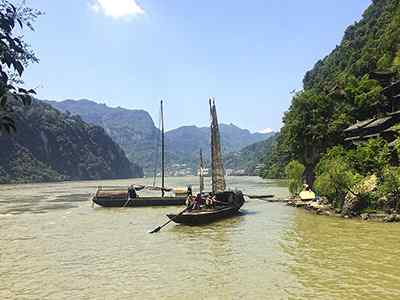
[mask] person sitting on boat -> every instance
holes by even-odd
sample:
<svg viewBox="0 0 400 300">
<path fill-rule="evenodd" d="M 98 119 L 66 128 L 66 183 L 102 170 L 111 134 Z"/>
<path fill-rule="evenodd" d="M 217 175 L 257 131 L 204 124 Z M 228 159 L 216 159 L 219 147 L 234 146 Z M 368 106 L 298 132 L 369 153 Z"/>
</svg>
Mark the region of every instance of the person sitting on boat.
<svg viewBox="0 0 400 300">
<path fill-rule="evenodd" d="M 215 207 L 215 200 L 216 200 L 214 195 L 212 194 L 214 193 L 209 193 L 206 200 L 206 207 L 211 208 Z"/>
<path fill-rule="evenodd" d="M 130 187 L 129 185 L 128 192 L 128 200 L 131 200 L 137 198 L 137 194 L 135 189 L 133 185 L 131 185 Z"/>
<path fill-rule="evenodd" d="M 194 200 L 193 208 L 194 210 L 199 209 L 200 209 L 203 201 L 202 197 L 200 193 L 199 192 Z"/>
<path fill-rule="evenodd" d="M 195 198 L 193 196 L 189 195 L 188 196 L 185 202 L 185 203 L 188 208 L 192 208 L 194 203 Z"/>
</svg>

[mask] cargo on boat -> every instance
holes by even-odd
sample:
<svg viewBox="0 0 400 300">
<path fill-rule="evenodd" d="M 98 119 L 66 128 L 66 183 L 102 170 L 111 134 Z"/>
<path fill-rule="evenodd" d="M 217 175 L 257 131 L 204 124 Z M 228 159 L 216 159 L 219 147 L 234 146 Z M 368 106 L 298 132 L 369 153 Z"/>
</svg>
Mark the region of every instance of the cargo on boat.
<svg viewBox="0 0 400 300">
<path fill-rule="evenodd" d="M 216 198 L 218 202 L 217 208 L 204 208 L 196 210 L 188 210 L 183 213 L 179 214 L 168 214 L 167 217 L 171 220 L 178 224 L 195 225 L 200 225 L 210 223 L 215 221 L 233 216 L 238 214 L 239 210 L 244 203 L 244 198 L 241 192 L 226 191 L 221 193 L 216 194 Z"/>
</svg>

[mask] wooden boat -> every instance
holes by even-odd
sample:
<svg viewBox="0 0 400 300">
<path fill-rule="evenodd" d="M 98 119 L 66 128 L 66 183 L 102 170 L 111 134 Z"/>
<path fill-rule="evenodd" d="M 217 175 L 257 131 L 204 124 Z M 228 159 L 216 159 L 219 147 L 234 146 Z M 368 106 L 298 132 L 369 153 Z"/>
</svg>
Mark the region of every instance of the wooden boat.
<svg viewBox="0 0 400 300">
<path fill-rule="evenodd" d="M 182 197 L 177 196 L 169 197 L 165 196 L 165 197 L 150 196 L 144 197 L 139 197 L 132 199 L 128 200 L 127 192 L 124 196 L 118 193 L 118 197 L 114 197 L 113 195 L 107 194 L 103 196 L 101 194 L 93 198 L 93 202 L 101 206 L 106 207 L 135 207 L 158 206 L 177 206 L 184 205 L 186 200 L 186 196 Z"/>
<path fill-rule="evenodd" d="M 244 203 L 244 199 L 243 195 L 239 192 L 234 192 L 229 191 L 225 192 L 216 194 L 217 200 L 222 203 L 215 208 L 211 209 L 206 208 L 195 210 L 187 211 L 181 214 L 168 214 L 167 217 L 174 222 L 179 224 L 192 225 L 198 225 L 207 224 L 218 220 L 227 218 L 238 214 L 239 210 Z"/>
<path fill-rule="evenodd" d="M 167 217 L 173 222 L 189 225 L 198 225 L 213 222 L 225 218 L 230 217 L 237 214 L 239 210 L 245 202 L 244 197 L 241 191 L 226 191 L 226 186 L 224 174 L 224 170 L 222 160 L 219 128 L 215 103 L 213 99 L 209 100 L 211 119 L 211 152 L 212 174 L 212 189 L 213 193 L 216 197 L 217 203 L 217 207 L 213 209 L 206 208 L 202 208 L 181 213 L 177 214 L 168 214 Z M 202 175 L 202 163 L 201 161 L 200 170 L 200 175 Z M 202 176 L 200 176 L 200 180 L 202 180 Z M 201 181 L 199 185 L 203 185 Z"/>
<path fill-rule="evenodd" d="M 165 143 L 163 107 L 163 101 L 161 101 L 161 181 L 161 187 L 152 186 L 144 187 L 145 186 L 139 188 L 141 189 L 145 188 L 149 190 L 161 192 L 161 196 L 139 196 L 129 200 L 128 193 L 128 187 L 124 188 L 120 187 L 114 188 L 110 190 L 105 187 L 99 187 L 96 192 L 96 193 L 92 198 L 93 203 L 97 204 L 104 207 L 132 207 L 155 206 L 173 206 L 184 205 L 186 200 L 186 194 L 178 194 L 176 190 L 174 195 L 170 196 L 165 196 L 165 192 L 170 192 L 173 190 L 165 187 Z M 137 186 L 135 189 L 140 190 Z"/>
</svg>

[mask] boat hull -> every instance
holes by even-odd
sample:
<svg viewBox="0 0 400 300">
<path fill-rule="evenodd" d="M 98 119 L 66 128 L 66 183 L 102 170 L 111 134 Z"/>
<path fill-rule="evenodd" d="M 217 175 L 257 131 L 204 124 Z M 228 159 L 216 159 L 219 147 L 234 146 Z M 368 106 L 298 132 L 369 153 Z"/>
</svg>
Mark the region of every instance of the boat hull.
<svg viewBox="0 0 400 300">
<path fill-rule="evenodd" d="M 234 216 L 238 214 L 239 210 L 238 208 L 230 207 L 222 207 L 224 208 L 211 209 L 206 211 L 202 210 L 198 212 L 193 211 L 193 212 L 184 213 L 180 215 L 172 214 L 168 214 L 167 217 L 177 224 L 196 225 L 201 225 L 211 223 L 216 221 Z"/>
<path fill-rule="evenodd" d="M 91 200 L 95 203 L 103 207 L 139 207 L 162 206 L 180 206 L 185 204 L 186 197 L 141 197 L 130 200 L 129 201 L 125 198 L 100 197 L 95 197 Z"/>
<path fill-rule="evenodd" d="M 168 214 L 167 217 L 171 220 L 178 224 L 195 225 L 199 225 L 211 223 L 216 221 L 234 216 L 238 214 L 240 209 L 244 203 L 244 198 L 242 192 L 232 192 L 227 192 L 219 193 L 216 195 L 219 205 L 214 209 L 202 209 L 190 211 L 185 212 L 181 214 Z"/>
</svg>

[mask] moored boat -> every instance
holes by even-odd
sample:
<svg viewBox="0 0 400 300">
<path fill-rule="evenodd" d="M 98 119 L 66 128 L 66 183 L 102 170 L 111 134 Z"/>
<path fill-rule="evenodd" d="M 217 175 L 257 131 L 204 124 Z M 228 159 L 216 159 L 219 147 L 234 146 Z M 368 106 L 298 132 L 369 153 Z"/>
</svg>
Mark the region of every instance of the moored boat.
<svg viewBox="0 0 400 300">
<path fill-rule="evenodd" d="M 93 202 L 101 206 L 106 207 L 135 207 L 158 206 L 177 206 L 184 205 L 187 197 L 178 197 L 174 196 L 168 197 L 156 197 L 158 196 L 150 197 L 152 196 L 144 197 L 140 197 L 128 200 L 127 197 L 123 198 L 122 197 L 114 198 L 109 196 L 105 197 L 98 196 L 93 198 Z"/>
<path fill-rule="evenodd" d="M 155 187 L 155 175 L 153 186 L 144 187 L 144 186 L 125 188 L 120 187 L 109 189 L 102 187 L 98 188 L 95 195 L 92 198 L 92 202 L 103 207 L 132 207 L 155 206 L 175 206 L 184 205 L 186 200 L 186 191 L 177 191 L 180 189 L 175 189 L 173 194 L 167 197 L 164 193 L 173 191 L 173 189 L 165 187 L 165 143 L 163 105 L 163 101 L 161 101 L 161 111 L 160 109 L 161 119 L 161 187 Z M 161 196 L 140 196 L 135 192 L 145 188 L 148 190 L 157 191 L 161 191 Z M 129 195 L 129 189 L 134 188 L 132 195 Z"/>
</svg>

